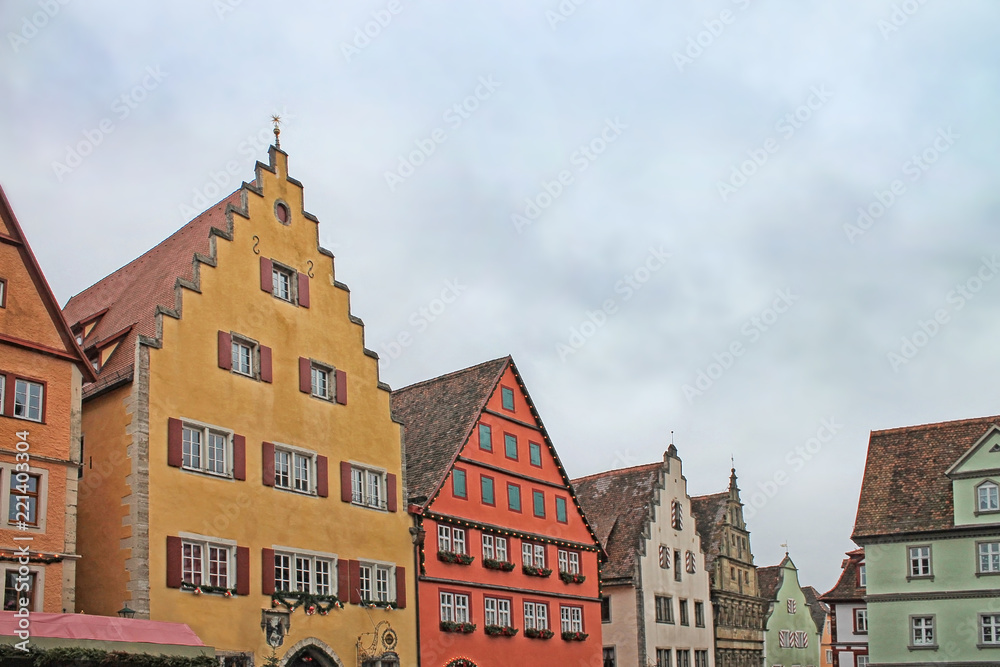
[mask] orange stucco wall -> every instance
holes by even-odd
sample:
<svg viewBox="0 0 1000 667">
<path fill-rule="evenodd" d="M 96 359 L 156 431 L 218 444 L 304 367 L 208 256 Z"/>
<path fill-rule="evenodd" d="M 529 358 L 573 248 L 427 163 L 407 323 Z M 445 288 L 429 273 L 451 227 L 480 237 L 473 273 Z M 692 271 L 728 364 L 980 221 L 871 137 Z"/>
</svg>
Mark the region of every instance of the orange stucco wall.
<svg viewBox="0 0 1000 667">
<path fill-rule="evenodd" d="M 522 573 L 521 533 L 597 547 L 563 480 L 539 430 L 530 426 L 536 423 L 514 373 L 508 367 L 479 421 L 490 425 L 492 433 L 492 453 L 479 447 L 478 427 L 463 448 L 454 467 L 466 471 L 467 498 L 455 497 L 451 472 L 439 494 L 428 507 L 428 512 L 504 528 L 514 533 L 508 539 L 508 559 L 517 565 L 510 573 L 482 567 L 482 531 L 471 527 L 467 531 L 467 552 L 476 559 L 468 566 L 443 562 L 437 558 L 437 521 L 425 519 L 423 525 L 426 531 L 425 552 L 426 579 L 420 582 L 421 646 L 422 664 L 428 667 L 443 665 L 457 657 L 468 657 L 482 667 L 496 667 L 519 664 L 600 665 L 602 648 L 597 550 L 580 550 L 582 573 L 587 577 L 583 584 L 567 584 L 558 577 L 557 546 L 548 544 L 546 566 L 554 571 L 547 579 Z M 439 595 L 441 591 L 469 594 L 471 619 L 478 627 L 472 634 L 445 633 L 439 629 Z M 512 622 L 519 631 L 514 637 L 494 637 L 484 634 L 484 595 L 511 599 Z M 549 640 L 527 638 L 523 634 L 523 601 L 548 602 L 549 626 L 556 634 Z M 561 636 L 559 605 L 583 607 L 583 631 L 590 635 L 584 642 L 562 640 Z M 508 510 L 507 482 L 521 486 L 521 513 Z M 494 478 L 495 507 L 483 503 L 481 493 L 481 476 Z M 537 489 L 545 495 L 545 518 L 533 516 L 533 493 Z M 518 460 L 506 457 L 504 434 L 516 435 L 518 442 Z M 502 408 L 501 386 L 513 389 L 515 401 L 513 412 Z M 567 500 L 567 523 L 556 521 L 555 497 Z M 529 442 L 541 444 L 541 467 L 530 465 Z"/>
</svg>

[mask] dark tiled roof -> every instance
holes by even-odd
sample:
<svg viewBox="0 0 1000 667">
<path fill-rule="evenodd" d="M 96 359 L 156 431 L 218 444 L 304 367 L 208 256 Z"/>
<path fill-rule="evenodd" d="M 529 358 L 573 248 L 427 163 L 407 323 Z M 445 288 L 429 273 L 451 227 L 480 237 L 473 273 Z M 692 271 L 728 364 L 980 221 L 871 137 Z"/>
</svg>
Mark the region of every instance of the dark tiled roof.
<svg viewBox="0 0 1000 667">
<path fill-rule="evenodd" d="M 780 564 L 775 566 L 757 567 L 758 585 L 758 592 L 759 596 L 765 599 L 773 601 L 777 599 L 777 593 L 781 586 L 783 581 L 783 568 Z"/>
<path fill-rule="evenodd" d="M 128 375 L 133 364 L 136 340 L 139 335 L 157 337 L 156 309 L 160 307 L 172 310 L 177 307 L 175 288 L 178 279 L 193 280 L 195 253 L 208 255 L 210 251 L 210 228 L 229 231 L 225 213 L 228 205 L 242 208 L 242 190 L 238 190 L 188 223 L 168 238 L 144 254 L 69 300 L 62 312 L 72 326 L 107 309 L 84 342 L 84 349 L 88 350 L 132 327 L 98 374 L 98 384 L 107 379 Z"/>
<path fill-rule="evenodd" d="M 663 463 L 654 463 L 646 465 L 610 471 L 578 479 L 572 481 L 578 499 L 590 524 L 608 555 L 608 561 L 602 570 L 602 578 L 608 580 L 634 577 L 637 558 L 647 526 L 653 515 L 653 504 L 660 486 L 660 475 Z"/>
<path fill-rule="evenodd" d="M 484 407 L 511 360 L 508 356 L 395 390 L 391 395 L 392 417 L 403 424 L 407 472 L 407 493 L 410 498 L 424 496 L 430 499 L 444 479 L 458 453 L 470 435 Z"/>
<path fill-rule="evenodd" d="M 953 505 L 951 480 L 944 474 L 965 452 L 983 436 L 992 425 L 1000 423 L 1000 417 L 995 416 L 871 432 L 866 465 L 854 531 L 853 539 L 884 535 L 953 529 Z"/>
<path fill-rule="evenodd" d="M 711 571 L 715 560 L 721 549 L 721 527 L 725 519 L 729 491 L 691 498 L 692 513 L 695 519 L 696 528 L 701 538 L 702 549 L 705 553 L 707 570 Z"/>
<path fill-rule="evenodd" d="M 805 597 L 810 610 L 811 615 L 819 633 L 823 633 L 827 616 L 829 612 L 829 607 L 821 601 L 818 592 L 813 586 L 807 586 L 802 588 Z"/>
<path fill-rule="evenodd" d="M 846 554 L 850 557 L 845 559 L 842 568 L 842 573 L 835 586 L 821 597 L 822 600 L 830 602 L 858 600 L 863 600 L 866 593 L 865 588 L 858 586 L 858 568 L 863 559 L 863 550 L 859 549 Z"/>
</svg>

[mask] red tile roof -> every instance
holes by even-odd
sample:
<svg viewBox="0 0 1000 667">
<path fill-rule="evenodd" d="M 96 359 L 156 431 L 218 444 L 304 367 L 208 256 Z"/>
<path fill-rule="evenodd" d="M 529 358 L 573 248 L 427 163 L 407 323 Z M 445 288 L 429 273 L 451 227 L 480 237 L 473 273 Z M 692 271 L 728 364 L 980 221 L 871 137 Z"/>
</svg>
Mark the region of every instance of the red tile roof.
<svg viewBox="0 0 1000 667">
<path fill-rule="evenodd" d="M 757 567 L 758 587 L 758 593 L 760 597 L 772 601 L 777 601 L 777 594 L 780 589 L 783 582 L 783 576 L 784 568 L 780 565 L 773 566 Z"/>
<path fill-rule="evenodd" d="M 847 552 L 848 557 L 842 564 L 842 573 L 835 586 L 829 591 L 821 596 L 822 600 L 829 602 L 846 601 L 863 601 L 866 594 L 865 588 L 858 585 L 858 568 L 864 560 L 864 553 L 862 549 Z"/>
<path fill-rule="evenodd" d="M 664 466 L 661 462 L 629 468 L 614 470 L 572 480 L 579 501 L 598 538 L 608 554 L 608 561 L 602 570 L 602 580 L 631 579 L 635 575 L 638 554 L 645 553 L 645 541 L 646 529 L 654 515 L 654 503 L 658 497 L 658 490 L 662 488 L 660 476 Z"/>
<path fill-rule="evenodd" d="M 954 527 L 952 485 L 945 472 L 995 424 L 1000 424 L 1000 416 L 993 416 L 871 432 L 865 471 L 853 536 L 855 540 L 878 536 L 946 530 Z"/>
<path fill-rule="evenodd" d="M 91 317 L 103 310 L 107 310 L 84 341 L 84 350 L 90 350 L 128 330 L 124 339 L 99 372 L 97 383 L 84 388 L 86 395 L 109 383 L 131 375 L 137 336 L 158 337 L 156 314 L 159 309 L 175 310 L 179 305 L 175 289 L 179 280 L 190 281 L 194 279 L 195 254 L 209 255 L 211 251 L 210 229 L 215 228 L 227 233 L 231 232 L 226 217 L 227 207 L 244 208 L 242 187 L 195 218 L 165 240 L 139 257 L 70 299 L 62 311 L 72 326 Z"/>
<path fill-rule="evenodd" d="M 404 446 L 406 454 L 406 482 L 409 498 L 425 497 L 424 501 L 417 504 L 426 505 L 433 496 L 444 479 L 460 450 L 470 435 L 493 391 L 511 360 L 510 356 L 483 363 L 393 391 L 391 395 L 392 417 L 404 425 Z"/>
</svg>

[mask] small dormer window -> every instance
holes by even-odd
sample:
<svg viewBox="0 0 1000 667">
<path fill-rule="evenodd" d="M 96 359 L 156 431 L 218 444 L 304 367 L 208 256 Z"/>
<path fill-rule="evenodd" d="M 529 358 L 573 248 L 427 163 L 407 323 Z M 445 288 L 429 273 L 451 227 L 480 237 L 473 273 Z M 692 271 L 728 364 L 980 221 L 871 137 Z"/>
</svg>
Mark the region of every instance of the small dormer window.
<svg viewBox="0 0 1000 667">
<path fill-rule="evenodd" d="M 863 588 L 867 586 L 866 575 L 866 567 L 864 563 L 863 563 L 858 566 L 858 578 L 859 586 Z"/>
<path fill-rule="evenodd" d="M 1000 511 L 1000 487 L 993 482 L 987 481 L 977 487 L 977 494 L 978 500 L 977 504 L 979 512 L 989 512 Z"/>
</svg>

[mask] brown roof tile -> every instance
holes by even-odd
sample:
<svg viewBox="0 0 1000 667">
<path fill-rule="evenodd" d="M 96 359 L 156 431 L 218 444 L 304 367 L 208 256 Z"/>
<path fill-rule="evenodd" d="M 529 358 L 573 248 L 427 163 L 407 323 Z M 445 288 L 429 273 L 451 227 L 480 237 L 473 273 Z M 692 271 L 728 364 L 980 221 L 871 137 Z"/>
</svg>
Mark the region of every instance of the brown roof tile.
<svg viewBox="0 0 1000 667">
<path fill-rule="evenodd" d="M 392 417 L 403 424 L 407 472 L 407 486 L 409 498 L 424 497 L 430 499 L 444 479 L 458 453 L 470 435 L 486 403 L 511 360 L 510 356 L 483 363 L 393 391 L 391 395 Z"/>
<path fill-rule="evenodd" d="M 242 189 L 233 193 L 188 223 L 154 248 L 70 299 L 62 311 L 71 326 L 92 317 L 101 311 L 107 310 L 84 342 L 84 349 L 88 350 L 132 327 L 98 374 L 98 384 L 130 375 L 136 342 L 138 335 L 157 337 L 156 309 L 160 307 L 172 310 L 176 308 L 175 287 L 178 279 L 193 280 L 195 253 L 210 254 L 210 228 L 228 231 L 225 211 L 228 205 L 242 208 Z"/>
<path fill-rule="evenodd" d="M 692 513 L 695 519 L 696 528 L 701 538 L 702 549 L 705 553 L 706 563 L 705 568 L 711 572 L 715 560 L 720 553 L 722 536 L 721 527 L 725 519 L 729 491 L 691 498 Z"/>
<path fill-rule="evenodd" d="M 995 424 L 1000 423 L 1000 415 L 871 432 L 866 465 L 854 531 L 853 539 L 896 534 L 943 530 L 954 528 L 951 480 L 944 473 Z"/>
<path fill-rule="evenodd" d="M 779 564 L 774 566 L 758 567 L 757 570 L 759 596 L 765 599 L 773 601 L 777 600 L 777 594 L 782 585 L 784 568 Z"/>
<path fill-rule="evenodd" d="M 608 561 L 602 570 L 602 578 L 606 580 L 630 578 L 634 576 L 637 555 L 643 547 L 643 537 L 654 512 L 653 503 L 657 496 L 663 463 L 655 463 L 624 469 L 614 470 L 573 480 L 573 485 L 582 508 L 602 545 L 608 554 Z"/>
<path fill-rule="evenodd" d="M 825 627 L 826 619 L 830 611 L 829 607 L 821 600 L 819 595 L 815 588 L 811 586 L 805 586 L 802 589 L 809 607 L 811 615 L 819 633 L 823 632 Z"/>
<path fill-rule="evenodd" d="M 835 586 L 829 591 L 821 596 L 822 600 L 829 602 L 863 600 L 866 594 L 865 588 L 857 585 L 858 579 L 858 568 L 864 559 L 864 552 L 861 548 L 847 553 L 848 558 L 844 560 L 842 572 Z"/>
</svg>

